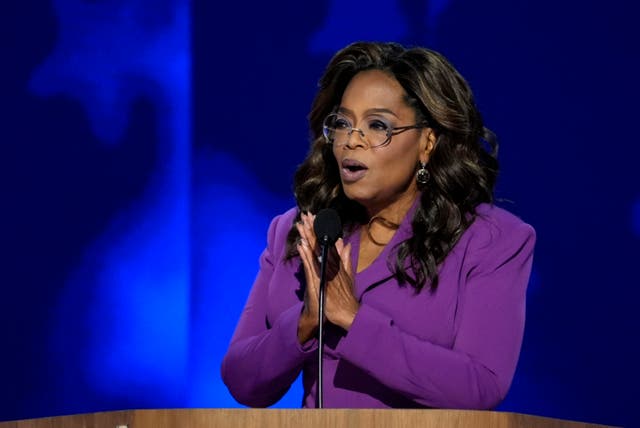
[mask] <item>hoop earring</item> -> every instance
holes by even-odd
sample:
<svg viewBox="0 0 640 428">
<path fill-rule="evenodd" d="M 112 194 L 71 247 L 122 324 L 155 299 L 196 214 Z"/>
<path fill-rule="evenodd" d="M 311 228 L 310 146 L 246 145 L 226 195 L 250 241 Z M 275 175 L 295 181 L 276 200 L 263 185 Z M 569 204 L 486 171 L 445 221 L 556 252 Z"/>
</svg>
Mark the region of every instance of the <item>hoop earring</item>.
<svg viewBox="0 0 640 428">
<path fill-rule="evenodd" d="M 426 163 L 421 163 L 421 167 L 418 170 L 416 174 L 416 180 L 418 184 L 423 185 L 427 184 L 430 178 L 430 174 L 428 170 L 426 168 Z"/>
</svg>

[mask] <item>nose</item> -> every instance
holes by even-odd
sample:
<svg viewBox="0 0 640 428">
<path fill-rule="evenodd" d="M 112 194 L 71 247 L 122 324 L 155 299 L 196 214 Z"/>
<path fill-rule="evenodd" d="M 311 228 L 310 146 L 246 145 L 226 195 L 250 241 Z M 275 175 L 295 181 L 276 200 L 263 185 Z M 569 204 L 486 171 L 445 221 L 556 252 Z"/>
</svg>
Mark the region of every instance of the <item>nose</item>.
<svg viewBox="0 0 640 428">
<path fill-rule="evenodd" d="M 365 140 L 365 136 L 364 132 L 360 129 L 356 128 L 352 128 L 347 137 L 345 144 L 345 146 L 351 149 L 355 148 L 359 146 L 366 148 L 368 147 Z M 352 138 L 354 133 L 358 133 L 360 138 Z M 355 141 L 355 144 L 352 142 Z"/>
</svg>

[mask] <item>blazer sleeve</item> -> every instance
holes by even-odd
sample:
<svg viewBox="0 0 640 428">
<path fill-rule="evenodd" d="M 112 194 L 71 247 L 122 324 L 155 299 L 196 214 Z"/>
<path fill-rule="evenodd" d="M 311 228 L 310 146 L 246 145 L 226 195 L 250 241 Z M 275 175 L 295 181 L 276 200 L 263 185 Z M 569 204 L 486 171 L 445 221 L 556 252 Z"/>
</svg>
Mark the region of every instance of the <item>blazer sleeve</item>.
<svg viewBox="0 0 640 428">
<path fill-rule="evenodd" d="M 301 346 L 297 338 L 298 321 L 302 308 L 302 302 L 292 306 L 280 313 L 276 319 L 269 323 L 267 315 L 269 285 L 273 278 L 277 265 L 282 262 L 284 251 L 276 251 L 277 247 L 284 248 L 284 242 L 290 223 L 291 215 L 284 214 L 273 219 L 269 228 L 266 248 L 260 257 L 260 270 L 254 283 L 227 351 L 221 365 L 221 376 L 233 397 L 242 404 L 253 407 L 265 407 L 276 403 L 287 391 L 300 372 L 304 361 L 316 346 L 314 341 Z"/>
<path fill-rule="evenodd" d="M 442 408 L 490 409 L 498 405 L 506 395 L 515 371 L 521 346 L 524 328 L 526 289 L 531 270 L 535 236 L 534 229 L 521 222 L 486 245 L 482 245 L 475 249 L 475 266 L 465 268 L 466 284 L 458 309 L 461 318 L 453 346 L 449 348 L 434 344 L 402 331 L 395 325 L 392 318 L 365 304 L 361 306 L 349 331 L 338 347 L 340 356 L 361 368 L 382 383 L 424 406 Z"/>
</svg>

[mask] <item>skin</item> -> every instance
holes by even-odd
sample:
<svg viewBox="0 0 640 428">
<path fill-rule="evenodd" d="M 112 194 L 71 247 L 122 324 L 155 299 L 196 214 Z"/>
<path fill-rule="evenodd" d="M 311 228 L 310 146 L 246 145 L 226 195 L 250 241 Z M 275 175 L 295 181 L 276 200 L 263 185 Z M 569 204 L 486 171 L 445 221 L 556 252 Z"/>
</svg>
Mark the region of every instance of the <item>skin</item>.
<svg viewBox="0 0 640 428">
<path fill-rule="evenodd" d="M 366 165 L 367 169 L 363 177 L 353 183 L 341 176 L 343 189 L 347 197 L 363 205 L 370 217 L 379 216 L 399 224 L 417 196 L 418 192 L 415 174 L 418 163 L 427 163 L 436 137 L 430 128 L 420 128 L 407 131 L 393 136 L 391 142 L 383 147 L 369 148 L 365 140 L 356 131 L 352 134 L 347 144 L 340 146 L 334 145 L 333 152 L 339 166 L 346 159 L 354 160 Z M 394 127 L 416 124 L 416 113 L 405 101 L 405 91 L 393 76 L 378 70 L 369 70 L 357 74 L 348 85 L 341 100 L 340 112 L 349 118 L 354 127 L 366 129 L 366 123 L 377 118 Z M 339 239 L 328 261 L 328 272 L 325 293 L 325 316 L 328 321 L 348 331 L 359 309 L 359 304 L 353 293 L 353 268 L 351 264 L 351 247 Z M 314 215 L 303 213 L 301 222 L 297 226 L 301 241 L 297 248 L 304 268 L 307 286 L 304 309 L 299 320 L 298 337 L 301 344 L 314 337 L 318 322 L 319 267 L 317 257 L 319 253 L 313 228 Z M 373 243 L 362 228 L 357 270 L 364 270 L 382 251 L 384 246 Z M 395 231 L 373 222 L 371 232 L 378 242 L 389 242 Z"/>
</svg>

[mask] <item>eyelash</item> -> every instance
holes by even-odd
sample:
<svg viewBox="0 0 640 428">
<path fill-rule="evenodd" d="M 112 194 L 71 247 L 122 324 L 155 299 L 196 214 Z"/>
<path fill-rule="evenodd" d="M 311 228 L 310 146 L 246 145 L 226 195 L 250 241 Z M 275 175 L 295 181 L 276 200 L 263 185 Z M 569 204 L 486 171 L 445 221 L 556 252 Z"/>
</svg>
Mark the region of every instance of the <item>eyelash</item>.
<svg viewBox="0 0 640 428">
<path fill-rule="evenodd" d="M 391 126 L 380 120 L 370 120 L 368 124 L 369 129 L 375 129 L 379 130 L 384 131 L 388 130 Z M 336 121 L 335 126 L 338 128 L 347 128 L 353 125 L 347 120 L 342 119 Z"/>
<path fill-rule="evenodd" d="M 389 125 L 379 120 L 374 120 L 370 122 L 369 123 L 369 128 L 372 129 L 378 129 L 383 131 L 387 131 L 385 130 L 389 129 Z"/>
</svg>

